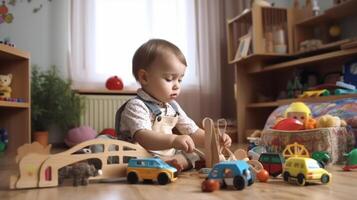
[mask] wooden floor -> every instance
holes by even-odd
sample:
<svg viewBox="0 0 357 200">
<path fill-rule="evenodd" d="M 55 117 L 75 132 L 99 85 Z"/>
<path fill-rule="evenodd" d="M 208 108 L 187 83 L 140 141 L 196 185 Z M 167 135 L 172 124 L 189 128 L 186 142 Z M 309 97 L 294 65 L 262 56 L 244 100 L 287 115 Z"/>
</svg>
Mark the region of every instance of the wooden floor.
<svg viewBox="0 0 357 200">
<path fill-rule="evenodd" d="M 100 200 L 123 199 L 127 200 L 136 199 L 159 200 L 168 200 L 172 199 L 179 200 L 190 200 L 197 199 L 212 200 L 217 199 L 233 200 L 242 199 L 257 200 L 262 199 L 266 200 L 271 199 L 322 199 L 326 200 L 331 199 L 357 199 L 357 170 L 349 172 L 341 171 L 341 166 L 332 166 L 327 169 L 332 173 L 332 182 L 327 185 L 322 185 L 316 184 L 302 187 L 285 183 L 281 178 L 271 179 L 266 183 L 257 182 L 242 191 L 237 191 L 233 189 L 222 190 L 211 193 L 202 193 L 200 186 L 204 178 L 200 178 L 196 170 L 179 174 L 179 178 L 176 182 L 163 186 L 154 183 L 150 184 L 144 184 L 128 185 L 125 180 L 108 183 L 91 183 L 87 186 L 82 186 L 74 187 L 67 181 L 64 186 L 49 188 L 12 190 L 8 189 L 10 175 L 16 173 L 16 165 L 14 165 L 14 157 L 10 156 L 0 155 L 0 200 L 49 200 L 63 199 L 66 200 L 71 199 Z"/>
</svg>

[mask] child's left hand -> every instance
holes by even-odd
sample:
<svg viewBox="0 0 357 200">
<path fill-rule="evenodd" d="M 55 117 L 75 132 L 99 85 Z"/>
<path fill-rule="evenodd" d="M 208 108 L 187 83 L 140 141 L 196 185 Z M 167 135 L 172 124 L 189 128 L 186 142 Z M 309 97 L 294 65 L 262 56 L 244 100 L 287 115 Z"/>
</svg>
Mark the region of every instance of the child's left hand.
<svg viewBox="0 0 357 200">
<path fill-rule="evenodd" d="M 225 147 L 230 147 L 232 142 L 231 138 L 230 137 L 230 136 L 225 133 L 221 135 L 220 138 L 220 143 Z"/>
</svg>

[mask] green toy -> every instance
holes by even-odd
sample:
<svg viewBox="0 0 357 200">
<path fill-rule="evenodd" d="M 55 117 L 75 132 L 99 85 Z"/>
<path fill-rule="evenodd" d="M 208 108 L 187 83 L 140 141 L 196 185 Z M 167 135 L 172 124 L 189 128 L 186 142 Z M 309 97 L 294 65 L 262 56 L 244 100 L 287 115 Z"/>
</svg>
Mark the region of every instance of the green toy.
<svg viewBox="0 0 357 200">
<path fill-rule="evenodd" d="M 331 159 L 331 158 L 328 152 L 322 151 L 315 151 L 317 152 L 313 152 L 311 157 L 317 161 L 318 161 L 319 165 L 324 169 L 327 164 Z"/>
<path fill-rule="evenodd" d="M 347 157 L 346 165 L 343 168 L 344 171 L 350 171 L 352 169 L 357 169 L 357 149 L 353 149 L 352 151 L 347 154 L 344 154 L 345 157 Z"/>
</svg>

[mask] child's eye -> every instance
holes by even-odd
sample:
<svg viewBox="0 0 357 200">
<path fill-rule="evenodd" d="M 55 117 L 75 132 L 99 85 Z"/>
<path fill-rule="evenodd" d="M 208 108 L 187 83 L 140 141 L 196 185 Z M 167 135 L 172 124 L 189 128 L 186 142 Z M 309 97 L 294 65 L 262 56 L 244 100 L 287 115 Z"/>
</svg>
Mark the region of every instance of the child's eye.
<svg viewBox="0 0 357 200">
<path fill-rule="evenodd" d="M 172 78 L 165 78 L 165 79 L 167 82 L 171 82 L 172 80 Z"/>
<path fill-rule="evenodd" d="M 181 83 L 182 81 L 182 79 L 179 79 L 178 82 Z"/>
</svg>

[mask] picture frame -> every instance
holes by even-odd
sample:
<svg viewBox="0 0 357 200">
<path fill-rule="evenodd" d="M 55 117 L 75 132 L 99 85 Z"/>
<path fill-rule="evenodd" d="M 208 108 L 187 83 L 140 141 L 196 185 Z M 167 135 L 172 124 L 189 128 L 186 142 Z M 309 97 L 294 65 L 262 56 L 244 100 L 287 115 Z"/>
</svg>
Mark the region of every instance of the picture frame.
<svg viewBox="0 0 357 200">
<path fill-rule="evenodd" d="M 243 36 L 239 39 L 239 43 L 238 46 L 235 56 L 235 58 L 233 59 L 237 60 L 241 58 L 243 58 L 247 56 L 248 56 L 249 50 L 250 48 L 251 38 L 252 37 L 248 34 Z"/>
</svg>

